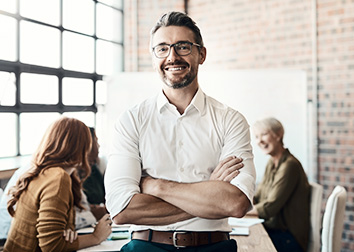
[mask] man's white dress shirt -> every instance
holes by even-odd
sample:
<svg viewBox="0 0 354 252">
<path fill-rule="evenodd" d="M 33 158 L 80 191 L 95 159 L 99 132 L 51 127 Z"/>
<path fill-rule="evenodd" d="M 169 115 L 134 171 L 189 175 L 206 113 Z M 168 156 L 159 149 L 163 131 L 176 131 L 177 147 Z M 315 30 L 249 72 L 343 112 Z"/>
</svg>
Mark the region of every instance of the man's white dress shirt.
<svg viewBox="0 0 354 252">
<path fill-rule="evenodd" d="M 122 114 L 115 124 L 111 150 L 105 175 L 106 206 L 112 217 L 121 212 L 128 204 L 134 194 L 140 193 L 139 183 L 142 176 L 147 175 L 154 177 L 178 182 L 191 183 L 209 180 L 211 174 L 220 161 L 230 156 L 242 157 L 244 165 L 239 174 L 230 183 L 239 188 L 248 198 L 252 202 L 255 189 L 255 181 L 256 175 L 253 160 L 252 148 L 250 142 L 249 126 L 242 114 L 204 94 L 200 87 L 190 104 L 181 116 L 175 106 L 169 103 L 162 91 L 156 96 L 146 100 Z M 227 219 L 214 220 L 195 217 L 188 220 L 161 226 L 133 226 L 131 230 L 141 230 L 149 228 L 155 230 L 224 231 L 231 231 Z"/>
</svg>

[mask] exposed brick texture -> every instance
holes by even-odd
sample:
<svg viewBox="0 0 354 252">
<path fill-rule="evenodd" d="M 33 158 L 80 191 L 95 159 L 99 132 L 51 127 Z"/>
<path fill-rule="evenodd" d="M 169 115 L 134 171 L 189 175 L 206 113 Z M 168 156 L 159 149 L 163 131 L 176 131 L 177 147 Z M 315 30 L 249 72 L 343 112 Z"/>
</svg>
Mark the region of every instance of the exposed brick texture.
<svg viewBox="0 0 354 252">
<path fill-rule="evenodd" d="M 150 0 L 146 1 L 140 0 L 124 0 L 124 18 L 125 24 L 124 28 L 125 32 L 124 34 L 125 38 L 125 71 L 152 71 L 152 63 L 149 50 L 150 34 L 150 30 L 162 14 L 171 10 L 180 11 L 184 12 L 184 1 L 158 0 Z"/>
<path fill-rule="evenodd" d="M 205 45 L 208 51 L 207 60 L 203 66 L 203 70 L 284 68 L 301 69 L 306 71 L 308 76 L 308 98 L 313 100 L 314 70 L 317 74 L 318 108 L 318 155 L 317 166 L 318 182 L 324 186 L 324 200 L 326 200 L 336 184 L 342 185 L 348 190 L 343 237 L 343 252 L 354 251 L 354 0 L 317 0 L 316 8 L 317 18 L 315 25 L 318 34 L 313 37 L 313 1 L 309 0 L 217 0 L 173 0 L 125 0 L 125 71 L 152 71 L 151 60 L 149 50 L 149 31 L 159 16 L 168 10 L 187 11 L 201 29 Z M 312 42 L 317 44 L 317 52 L 313 52 Z M 313 62 L 313 55 L 316 55 L 317 70 Z"/>
</svg>

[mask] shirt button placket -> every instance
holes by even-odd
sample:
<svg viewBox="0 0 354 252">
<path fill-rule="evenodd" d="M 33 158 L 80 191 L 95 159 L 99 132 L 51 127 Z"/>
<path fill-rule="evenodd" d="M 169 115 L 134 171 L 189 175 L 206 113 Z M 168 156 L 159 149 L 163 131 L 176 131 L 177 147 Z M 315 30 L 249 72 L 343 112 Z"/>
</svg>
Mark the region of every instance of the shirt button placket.
<svg viewBox="0 0 354 252">
<path fill-rule="evenodd" d="M 183 164 L 183 148 L 182 134 L 180 133 L 181 123 L 182 118 L 180 116 L 177 121 L 176 135 L 177 151 L 177 158 L 178 162 L 177 165 L 179 172 L 183 173 L 184 171 L 184 169 L 182 165 L 180 164 Z"/>
</svg>

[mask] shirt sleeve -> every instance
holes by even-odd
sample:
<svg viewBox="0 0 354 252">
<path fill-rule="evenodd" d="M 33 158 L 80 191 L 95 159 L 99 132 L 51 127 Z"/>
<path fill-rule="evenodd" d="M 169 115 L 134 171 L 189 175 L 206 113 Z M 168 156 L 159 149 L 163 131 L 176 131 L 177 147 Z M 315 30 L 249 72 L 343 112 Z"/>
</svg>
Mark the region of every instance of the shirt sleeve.
<svg viewBox="0 0 354 252">
<path fill-rule="evenodd" d="M 76 240 L 72 243 L 66 242 L 62 232 L 69 227 L 74 231 L 73 223 L 69 223 L 68 219 L 73 206 L 69 203 L 72 202 L 71 179 L 67 173 L 63 170 L 63 172 L 54 175 L 51 180 L 46 180 L 46 185 L 44 185 L 40 197 L 39 215 L 36 227 L 38 234 L 39 245 L 42 251 L 73 251 L 78 249 L 78 240 Z"/>
<path fill-rule="evenodd" d="M 249 126 L 246 120 L 243 115 L 236 111 L 230 109 L 226 115 L 225 120 L 225 135 L 224 144 L 221 155 L 220 161 L 230 156 L 242 157 L 244 166 L 240 171 L 239 175 L 236 176 L 231 182 L 234 186 L 238 187 L 247 197 L 251 203 L 250 208 L 252 208 L 253 198 L 255 191 L 255 187 L 256 173 L 254 164 L 253 159 L 253 155 L 251 143 Z"/>
<path fill-rule="evenodd" d="M 138 144 L 139 142 L 139 138 L 136 120 L 132 112 L 127 111 L 119 118 L 114 127 L 112 147 L 108 160 L 107 166 L 104 178 L 105 189 L 106 193 L 106 206 L 112 217 L 116 216 L 118 214 L 127 206 L 134 194 L 140 193 L 140 187 L 139 187 L 141 176 L 141 161 Z"/>
<path fill-rule="evenodd" d="M 255 205 L 258 212 L 260 218 L 268 219 L 272 217 L 277 215 L 291 196 L 296 186 L 298 179 L 299 175 L 296 162 L 287 161 L 281 164 L 278 169 L 274 176 L 274 180 L 271 188 L 269 192 L 267 192 L 267 197 L 264 201 L 263 199 Z"/>
</svg>

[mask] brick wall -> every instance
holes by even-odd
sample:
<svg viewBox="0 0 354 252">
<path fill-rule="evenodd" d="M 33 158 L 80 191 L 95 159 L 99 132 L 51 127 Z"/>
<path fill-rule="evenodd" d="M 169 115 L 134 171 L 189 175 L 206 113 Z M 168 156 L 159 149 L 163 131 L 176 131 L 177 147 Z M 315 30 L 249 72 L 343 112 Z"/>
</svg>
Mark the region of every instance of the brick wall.
<svg viewBox="0 0 354 252">
<path fill-rule="evenodd" d="M 324 186 L 324 200 L 328 198 L 335 185 L 340 184 L 348 190 L 343 238 L 343 252 L 354 251 L 354 0 L 318 0 L 316 5 L 317 21 L 314 26 L 317 30 L 317 36 L 313 36 L 313 1 L 307 0 L 218 0 L 188 0 L 186 5 L 184 0 L 159 0 L 151 1 L 139 0 L 131 1 L 125 0 L 125 71 L 152 71 L 150 54 L 148 49 L 150 29 L 160 15 L 166 11 L 173 10 L 183 11 L 186 7 L 191 17 L 195 20 L 201 29 L 205 44 L 208 50 L 207 60 L 203 66 L 203 71 L 209 69 L 217 70 L 226 69 L 288 68 L 305 70 L 308 75 L 308 98 L 317 101 L 313 87 L 317 80 L 318 116 L 318 147 L 318 162 L 317 166 L 318 182 Z M 134 24 L 137 29 L 137 37 L 132 33 Z M 317 50 L 313 51 L 312 42 L 316 42 Z M 135 45 L 137 49 L 137 53 L 132 50 Z"/>
<path fill-rule="evenodd" d="M 153 71 L 151 58 L 149 50 L 150 34 L 150 30 L 161 15 L 168 11 L 174 10 L 183 12 L 185 9 L 183 0 L 174 1 L 168 0 L 124 0 L 124 18 L 125 24 L 124 28 L 125 32 L 125 71 Z"/>
<path fill-rule="evenodd" d="M 325 187 L 325 197 L 327 198 L 335 185 L 340 184 L 344 186 L 348 191 L 343 239 L 344 251 L 354 251 L 354 1 L 322 0 L 318 2 L 318 66 L 319 100 L 318 104 L 319 122 L 319 176 L 320 181 Z"/>
</svg>

